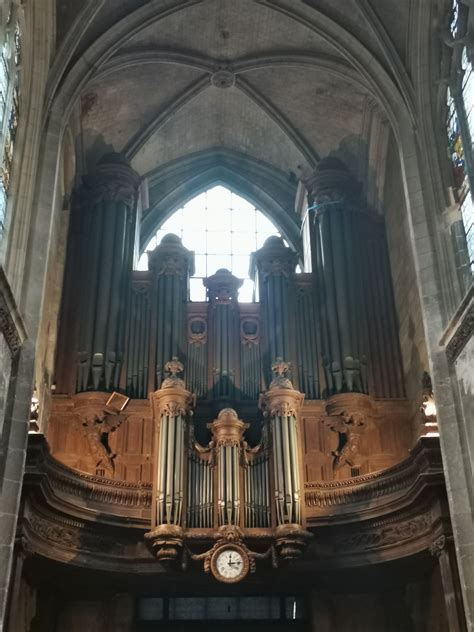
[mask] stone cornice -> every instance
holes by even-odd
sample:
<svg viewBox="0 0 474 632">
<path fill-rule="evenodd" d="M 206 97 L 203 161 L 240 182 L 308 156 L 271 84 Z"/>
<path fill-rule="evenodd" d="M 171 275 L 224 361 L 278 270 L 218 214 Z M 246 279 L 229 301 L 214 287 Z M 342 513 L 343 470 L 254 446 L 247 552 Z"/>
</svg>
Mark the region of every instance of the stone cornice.
<svg viewBox="0 0 474 632">
<path fill-rule="evenodd" d="M 442 337 L 440 344 L 445 346 L 448 363 L 453 364 L 469 340 L 474 334 L 474 284 L 470 289 L 464 298 L 455 314 L 451 320 Z"/>
<path fill-rule="evenodd" d="M 14 357 L 27 337 L 26 329 L 18 309 L 12 292 L 3 268 L 0 265 L 0 330 L 4 337 L 11 353 L 12 357 Z"/>
</svg>

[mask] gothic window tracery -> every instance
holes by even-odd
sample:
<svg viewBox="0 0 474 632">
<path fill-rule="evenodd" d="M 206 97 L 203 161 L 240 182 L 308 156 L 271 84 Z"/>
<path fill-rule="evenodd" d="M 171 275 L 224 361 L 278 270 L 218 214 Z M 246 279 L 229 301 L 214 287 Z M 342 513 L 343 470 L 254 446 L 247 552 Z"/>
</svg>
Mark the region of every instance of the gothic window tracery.
<svg viewBox="0 0 474 632">
<path fill-rule="evenodd" d="M 13 160 L 20 107 L 20 78 L 22 43 L 21 29 L 16 6 L 12 4 L 7 19 L 3 37 L 4 39 L 0 59 L 0 153 L 1 157 L 0 180 L 0 238 L 4 235 L 5 229 L 7 206 Z"/>
<path fill-rule="evenodd" d="M 447 124 L 449 148 L 453 171 L 454 181 L 460 205 L 460 209 L 465 231 L 468 254 L 472 272 L 474 272 L 474 211 L 472 183 L 474 178 L 474 156 L 472 151 L 474 135 L 474 75 L 472 65 L 469 59 L 467 48 L 464 44 L 462 34 L 464 23 L 461 7 L 458 0 L 453 0 L 450 23 L 451 34 L 454 43 L 459 42 L 461 47 L 460 51 L 455 49 L 452 77 L 447 93 L 447 105 L 448 111 Z"/>
<path fill-rule="evenodd" d="M 221 268 L 229 269 L 235 276 L 245 280 L 239 292 L 239 302 L 251 302 L 254 298 L 254 285 L 249 276 L 250 253 L 262 247 L 266 239 L 272 235 L 281 236 L 279 231 L 265 215 L 245 199 L 223 186 L 215 186 L 192 199 L 164 222 L 150 241 L 139 261 L 138 269 L 147 269 L 147 251 L 153 250 L 166 234 L 173 233 L 181 238 L 184 246 L 195 252 L 195 274 L 190 280 L 190 300 L 195 301 L 205 301 L 205 288 L 202 281 Z"/>
</svg>

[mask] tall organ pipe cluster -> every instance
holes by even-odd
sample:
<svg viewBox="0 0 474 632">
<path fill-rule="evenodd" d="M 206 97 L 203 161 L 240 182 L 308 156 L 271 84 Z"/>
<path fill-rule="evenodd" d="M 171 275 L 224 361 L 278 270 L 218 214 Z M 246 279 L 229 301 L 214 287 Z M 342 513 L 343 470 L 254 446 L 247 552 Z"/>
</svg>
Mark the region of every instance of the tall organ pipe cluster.
<svg viewBox="0 0 474 632">
<path fill-rule="evenodd" d="M 270 236 L 266 241 L 263 247 L 252 255 L 251 269 L 253 278 L 258 277 L 260 299 L 263 309 L 265 328 L 264 366 L 268 368 L 277 357 L 283 357 L 287 359 L 293 359 L 295 350 L 293 340 L 292 320 L 290 316 L 294 302 L 294 275 L 297 262 L 297 253 L 285 246 L 282 238 L 275 236 Z M 270 383 L 270 375 L 266 374 L 266 384 Z"/>
<path fill-rule="evenodd" d="M 119 387 L 123 359 L 130 280 L 130 271 L 132 267 L 137 218 L 137 194 L 139 178 L 119 154 L 108 154 L 101 159 L 93 173 L 84 177 L 82 186 L 75 192 L 70 230 L 70 249 L 67 273 L 69 285 L 65 298 L 65 311 L 72 315 L 73 327 L 69 329 L 67 320 L 60 335 L 68 355 L 73 351 L 71 347 L 75 344 L 75 388 L 71 389 L 73 377 L 64 362 L 60 363 L 61 380 L 68 382 L 66 390 L 84 391 L 90 389 L 113 390 Z"/>
<path fill-rule="evenodd" d="M 280 359 L 271 366 L 275 376 L 271 383 L 268 391 L 262 396 L 260 404 L 266 417 L 270 419 L 270 426 L 272 438 L 273 471 L 274 477 L 274 494 L 277 525 L 302 524 L 302 509 L 301 468 L 299 456 L 299 448 L 300 442 L 297 436 L 297 417 L 303 401 L 304 395 L 294 389 L 292 383 L 286 376 L 289 367 L 287 363 Z"/>
<path fill-rule="evenodd" d="M 242 285 L 242 281 L 234 276 L 227 269 L 219 269 L 215 274 L 204 280 L 209 301 L 208 318 L 211 344 L 213 396 L 218 399 L 222 398 L 233 399 L 235 392 L 235 380 L 237 360 L 239 312 L 237 298 L 238 288 Z"/>
<path fill-rule="evenodd" d="M 251 276 L 258 281 L 260 303 L 239 304 L 237 291 L 243 282 L 223 268 L 205 280 L 208 303 L 188 302 L 189 277 L 194 273 L 194 254 L 184 247 L 177 235 L 167 234 L 153 251 L 148 253 L 149 271 L 132 271 L 132 256 L 135 239 L 137 175 L 116 154 L 102 159 L 93 176 L 85 177 L 72 218 L 57 370 L 57 393 L 120 390 L 133 398 L 145 398 L 163 383 L 165 363 L 173 356 L 185 359 L 187 383 L 200 400 L 206 400 L 214 411 L 243 402 L 247 408 L 271 382 L 270 365 L 281 356 L 293 366 L 292 383 L 310 399 L 325 398 L 345 392 L 355 392 L 379 397 L 400 398 L 405 395 L 383 220 L 360 204 L 360 188 L 340 161 L 325 158 L 307 184 L 311 193 L 310 224 L 313 273 L 294 274 L 299 256 L 277 236 L 270 237 L 251 257 Z M 87 242 L 87 250 L 78 246 Z"/>
<path fill-rule="evenodd" d="M 314 200 L 313 255 L 314 280 L 319 310 L 323 360 L 328 394 L 335 394 L 345 391 L 367 393 L 367 335 L 364 308 L 362 260 L 362 225 L 367 219 L 360 207 L 360 188 L 342 164 L 336 159 L 324 159 L 320 164 L 313 179 L 311 192 Z"/>
<path fill-rule="evenodd" d="M 194 398 L 185 388 L 183 380 L 177 377 L 177 373 L 183 372 L 183 365 L 175 358 L 164 366 L 172 375 L 164 380 L 160 389 L 151 395 L 155 424 L 155 435 L 157 439 L 155 447 L 154 478 L 153 494 L 154 508 L 152 526 L 167 524 L 180 526 L 182 524 L 185 489 L 184 481 L 185 457 L 186 418 L 191 410 L 194 403 Z"/>
<path fill-rule="evenodd" d="M 188 280 L 194 273 L 194 255 L 183 246 L 178 236 L 170 234 L 164 237 L 159 245 L 152 252 L 148 253 L 151 279 L 151 332 L 150 365 L 155 368 L 154 381 L 149 383 L 149 391 L 160 385 L 164 377 L 163 368 L 170 357 L 184 357 L 185 323 Z"/>
</svg>

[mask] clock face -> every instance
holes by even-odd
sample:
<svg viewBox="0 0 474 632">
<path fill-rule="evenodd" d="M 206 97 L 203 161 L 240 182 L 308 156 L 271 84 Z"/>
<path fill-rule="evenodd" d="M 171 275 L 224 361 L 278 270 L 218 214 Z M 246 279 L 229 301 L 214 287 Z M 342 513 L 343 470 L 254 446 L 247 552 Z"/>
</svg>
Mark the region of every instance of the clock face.
<svg viewBox="0 0 474 632">
<path fill-rule="evenodd" d="M 237 582 L 244 578 L 247 574 L 249 569 L 249 562 L 247 554 L 237 546 L 224 545 L 217 550 L 213 555 L 211 562 L 211 568 L 214 575 L 218 580 L 229 583 Z"/>
</svg>

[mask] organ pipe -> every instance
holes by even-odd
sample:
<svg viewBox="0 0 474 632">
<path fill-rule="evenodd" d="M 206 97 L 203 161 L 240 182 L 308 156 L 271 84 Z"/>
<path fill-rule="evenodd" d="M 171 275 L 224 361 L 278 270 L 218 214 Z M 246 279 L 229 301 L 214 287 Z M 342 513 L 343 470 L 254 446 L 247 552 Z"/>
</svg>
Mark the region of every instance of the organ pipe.
<svg viewBox="0 0 474 632">
<path fill-rule="evenodd" d="M 217 420 L 207 425 L 213 436 L 213 446 L 217 468 L 217 487 L 218 525 L 239 525 L 241 500 L 240 485 L 240 467 L 243 433 L 250 426 L 239 419 L 234 409 L 226 408 L 219 413 Z"/>
<path fill-rule="evenodd" d="M 367 332 L 364 317 L 364 301 L 362 263 L 362 225 L 367 219 L 360 207 L 360 189 L 342 163 L 336 159 L 324 159 L 320 164 L 311 185 L 311 193 L 314 200 L 314 237 L 313 268 L 320 318 L 322 349 L 328 395 L 345 391 L 368 392 L 367 375 Z"/>
<path fill-rule="evenodd" d="M 237 343 L 237 329 L 239 321 L 239 315 L 237 298 L 238 288 L 242 285 L 243 281 L 235 277 L 227 269 L 220 269 L 212 276 L 204 280 L 209 300 L 208 318 L 210 335 L 213 343 L 211 349 L 211 358 L 213 393 L 214 398 L 230 399 L 234 397 L 236 384 L 235 379 L 237 372 L 237 359 L 236 355 Z"/>
<path fill-rule="evenodd" d="M 152 527 L 160 525 L 174 525 L 181 526 L 182 520 L 184 497 L 184 461 L 186 418 L 194 403 L 194 398 L 185 388 L 183 380 L 177 377 L 177 373 L 182 372 L 184 366 L 178 361 L 174 359 L 166 364 L 165 368 L 171 375 L 163 381 L 161 388 L 151 395 L 157 438 L 157 444 L 153 493 L 154 502 L 153 521 Z"/>
<path fill-rule="evenodd" d="M 207 360 L 208 350 L 207 321 L 204 316 L 198 315 L 189 315 L 187 332 L 188 336 L 187 357 L 187 369 L 186 380 L 190 389 L 198 398 L 203 397 L 207 394 Z"/>
<path fill-rule="evenodd" d="M 297 284 L 296 305 L 296 338 L 297 358 L 298 378 L 299 386 L 304 393 L 307 399 L 319 399 L 321 395 L 320 391 L 319 368 L 318 333 L 316 324 L 316 311 L 314 303 L 314 295 L 312 286 L 308 275 L 300 275 L 304 278 Z"/>
<path fill-rule="evenodd" d="M 154 371 L 149 371 L 149 390 L 153 390 L 163 381 L 163 368 L 170 357 L 183 357 L 185 347 L 185 323 L 188 279 L 194 272 L 194 255 L 183 246 L 178 236 L 170 234 L 164 237 L 159 245 L 153 251 L 148 253 L 151 290 L 150 300 L 151 304 L 150 353 L 150 368 L 154 366 Z"/>
<path fill-rule="evenodd" d="M 260 301 L 263 307 L 265 342 L 265 347 L 263 354 L 268 364 L 278 357 L 290 358 L 294 349 L 292 326 L 294 319 L 294 273 L 297 262 L 297 254 L 285 245 L 281 237 L 271 236 L 265 242 L 263 247 L 252 254 L 251 268 L 254 279 L 258 273 L 258 279 L 260 291 Z M 270 377 L 266 375 L 268 384 Z"/>
<path fill-rule="evenodd" d="M 130 291 L 128 323 L 127 324 L 127 342 L 125 378 L 125 388 L 130 397 L 143 399 L 147 397 L 148 387 L 149 345 L 150 321 L 149 300 L 148 283 L 134 282 Z"/>
<path fill-rule="evenodd" d="M 87 246 L 82 256 L 80 277 L 77 290 L 83 296 L 78 305 L 78 339 L 76 373 L 76 392 L 84 391 L 89 388 L 107 390 L 118 389 L 124 352 L 126 313 L 132 267 L 136 223 L 138 176 L 119 154 L 108 154 L 99 161 L 94 173 L 85 176 L 82 188 L 79 193 L 81 218 L 81 237 Z"/>
<path fill-rule="evenodd" d="M 305 395 L 293 389 L 292 383 L 286 376 L 288 369 L 288 364 L 280 360 L 271 366 L 275 376 L 271 383 L 268 391 L 262 396 L 260 404 L 266 416 L 269 420 L 272 437 L 272 447 L 274 486 L 274 496 L 277 525 L 294 524 L 302 525 L 303 521 L 302 510 L 301 467 L 298 448 L 299 444 L 297 437 L 297 416 Z"/>
<path fill-rule="evenodd" d="M 249 528 L 267 528 L 271 526 L 270 492 L 269 483 L 270 451 L 267 438 L 268 432 L 266 424 L 263 429 L 261 443 L 254 448 L 246 447 L 245 452 L 244 482 L 245 496 L 245 526 Z"/>
<path fill-rule="evenodd" d="M 261 389 L 261 351 L 262 351 L 259 320 L 254 316 L 241 318 L 240 327 L 240 339 L 241 343 L 240 350 L 241 355 L 240 360 L 240 390 L 243 399 L 250 400 L 257 400 Z"/>
</svg>

